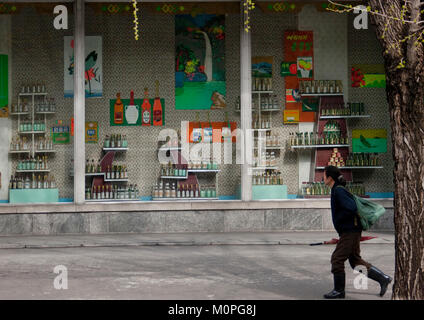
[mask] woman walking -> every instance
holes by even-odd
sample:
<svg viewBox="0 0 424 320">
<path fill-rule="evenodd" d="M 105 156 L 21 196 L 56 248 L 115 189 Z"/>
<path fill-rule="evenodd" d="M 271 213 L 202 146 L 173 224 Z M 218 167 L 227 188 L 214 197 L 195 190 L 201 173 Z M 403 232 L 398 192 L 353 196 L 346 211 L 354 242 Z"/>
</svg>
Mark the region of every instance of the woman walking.
<svg viewBox="0 0 424 320">
<path fill-rule="evenodd" d="M 331 202 L 332 218 L 334 226 L 339 235 L 339 240 L 331 258 L 332 271 L 334 279 L 334 289 L 323 297 L 327 299 L 345 298 L 345 261 L 348 260 L 353 270 L 357 266 L 361 265 L 366 267 L 369 278 L 376 281 L 380 284 L 380 296 L 384 295 L 387 289 L 388 284 L 393 280 L 377 268 L 362 259 L 360 255 L 360 243 L 362 228 L 357 211 L 357 207 L 354 199 L 350 192 L 345 189 L 346 182 L 340 170 L 334 166 L 327 166 L 324 172 L 324 181 L 327 186 L 331 187 Z"/>
</svg>

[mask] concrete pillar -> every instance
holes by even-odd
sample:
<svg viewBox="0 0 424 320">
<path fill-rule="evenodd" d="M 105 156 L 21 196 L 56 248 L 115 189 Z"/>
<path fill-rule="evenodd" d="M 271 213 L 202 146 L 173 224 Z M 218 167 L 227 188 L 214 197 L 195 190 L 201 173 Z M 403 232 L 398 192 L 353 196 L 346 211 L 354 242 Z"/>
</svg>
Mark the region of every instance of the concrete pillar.
<svg viewBox="0 0 424 320">
<path fill-rule="evenodd" d="M 0 118 L 0 165 L 1 179 L 0 200 L 8 200 L 8 186 L 11 173 L 12 175 L 11 161 L 9 161 L 9 149 L 12 133 L 12 121 L 8 118 Z M 8 63 L 9 77 L 8 81 L 9 85 L 9 106 L 11 105 L 12 99 L 12 81 L 11 83 L 12 65 L 12 16 L 8 15 L 0 15 L 0 54 L 8 55 Z"/>
<path fill-rule="evenodd" d="M 85 202 L 85 116 L 85 86 L 84 79 L 85 57 L 85 7 L 84 0 L 75 0 L 74 5 L 75 26 L 74 35 L 75 42 L 74 53 L 75 68 L 74 79 L 74 202 L 79 204 Z"/>
<path fill-rule="evenodd" d="M 252 111 L 252 101 L 251 84 L 252 80 L 251 71 L 251 32 L 246 32 L 244 29 L 245 16 L 244 11 L 243 1 L 241 1 L 241 22 L 240 30 L 241 34 L 240 39 L 240 53 L 241 87 L 241 127 L 244 138 L 242 145 L 242 153 L 244 157 L 241 170 L 241 199 L 244 201 L 251 201 L 252 197 L 252 179 L 250 173 L 250 164 L 252 156 L 252 139 L 250 139 L 251 135 Z"/>
</svg>

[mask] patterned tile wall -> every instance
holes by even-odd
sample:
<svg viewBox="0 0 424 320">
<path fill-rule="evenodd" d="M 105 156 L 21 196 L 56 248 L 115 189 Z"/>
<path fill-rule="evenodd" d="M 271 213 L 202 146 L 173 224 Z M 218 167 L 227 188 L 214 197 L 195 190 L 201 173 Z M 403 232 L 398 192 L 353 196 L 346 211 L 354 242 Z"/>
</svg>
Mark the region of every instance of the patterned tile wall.
<svg viewBox="0 0 424 320">
<path fill-rule="evenodd" d="M 357 181 L 364 181 L 367 192 L 393 192 L 394 188 L 393 179 L 393 167 L 391 134 L 389 108 L 386 97 L 386 90 L 379 88 L 349 88 L 349 100 L 352 101 L 364 102 L 366 113 L 372 116 L 368 119 L 350 121 L 350 129 L 383 128 L 387 130 L 388 136 L 388 152 L 380 155 L 384 169 L 362 171 L 354 171 L 354 179 Z M 350 14 L 348 27 L 349 43 L 349 63 L 347 72 L 350 72 L 350 67 L 354 64 L 383 64 L 382 48 L 374 32 L 374 27 L 370 24 L 368 30 L 357 30 L 353 28 L 353 16 Z M 351 86 L 351 81 L 348 85 Z"/>
</svg>

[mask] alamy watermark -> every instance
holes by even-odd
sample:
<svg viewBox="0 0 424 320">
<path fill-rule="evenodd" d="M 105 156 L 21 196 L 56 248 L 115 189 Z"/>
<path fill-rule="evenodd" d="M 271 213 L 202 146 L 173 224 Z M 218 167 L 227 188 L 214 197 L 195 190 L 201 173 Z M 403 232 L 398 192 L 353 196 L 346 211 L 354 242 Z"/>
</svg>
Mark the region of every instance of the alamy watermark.
<svg viewBox="0 0 424 320">
<path fill-rule="evenodd" d="M 53 284 L 53 287 L 57 290 L 67 290 L 68 288 L 68 271 L 66 266 L 62 265 L 58 265 L 54 267 L 53 271 L 55 274 L 59 274 L 54 278 Z"/>
</svg>

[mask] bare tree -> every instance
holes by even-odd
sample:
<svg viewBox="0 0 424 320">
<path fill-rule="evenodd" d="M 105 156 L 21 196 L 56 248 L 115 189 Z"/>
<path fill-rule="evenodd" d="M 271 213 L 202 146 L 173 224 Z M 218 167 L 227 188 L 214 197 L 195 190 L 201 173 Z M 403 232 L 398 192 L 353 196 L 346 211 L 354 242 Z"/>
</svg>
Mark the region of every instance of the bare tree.
<svg viewBox="0 0 424 320">
<path fill-rule="evenodd" d="M 368 0 L 366 8 L 377 35 L 382 45 L 387 81 L 386 91 L 391 120 L 394 168 L 394 178 L 395 188 L 394 197 L 395 249 L 396 255 L 395 278 L 392 299 L 424 299 L 424 67 L 424 0 Z M 329 9 L 338 12 L 348 12 L 354 10 L 351 5 L 330 1 Z"/>
</svg>

